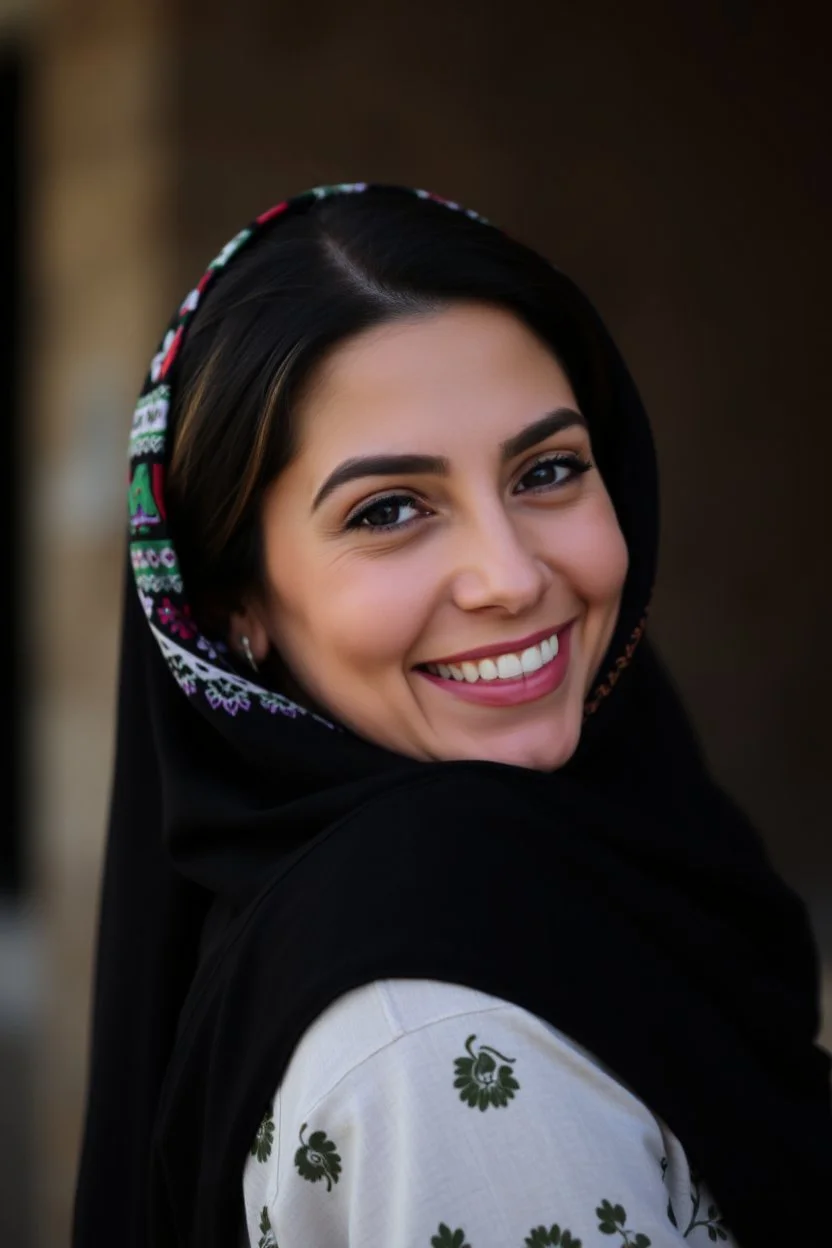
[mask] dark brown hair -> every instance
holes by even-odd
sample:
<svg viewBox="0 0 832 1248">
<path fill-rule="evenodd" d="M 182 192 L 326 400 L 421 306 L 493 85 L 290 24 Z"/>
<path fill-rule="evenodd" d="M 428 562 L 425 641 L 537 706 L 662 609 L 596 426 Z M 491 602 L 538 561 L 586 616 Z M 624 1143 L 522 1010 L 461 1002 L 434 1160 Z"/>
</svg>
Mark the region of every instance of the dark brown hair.
<svg viewBox="0 0 832 1248">
<path fill-rule="evenodd" d="M 434 311 L 456 300 L 479 300 L 512 310 L 545 340 L 562 362 L 587 418 L 600 400 L 594 323 L 577 288 L 536 254 L 483 222 L 393 187 L 314 202 L 305 212 L 281 218 L 218 276 L 194 318 L 182 350 L 179 387 L 172 415 L 174 434 L 167 489 L 171 523 L 189 595 L 209 631 L 224 631 L 229 612 L 262 586 L 261 502 L 266 489 L 289 463 L 294 450 L 293 408 L 326 354 L 348 338 L 394 318 Z"/>
</svg>

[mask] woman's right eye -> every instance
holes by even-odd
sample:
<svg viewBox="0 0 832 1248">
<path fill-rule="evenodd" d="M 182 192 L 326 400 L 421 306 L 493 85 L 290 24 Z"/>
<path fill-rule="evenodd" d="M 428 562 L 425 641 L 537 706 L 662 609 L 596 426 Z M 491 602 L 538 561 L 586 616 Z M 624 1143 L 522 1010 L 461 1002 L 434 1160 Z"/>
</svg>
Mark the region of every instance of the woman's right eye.
<svg viewBox="0 0 832 1248">
<path fill-rule="evenodd" d="M 378 532 L 402 528 L 418 517 L 425 514 L 425 510 L 417 505 L 412 496 L 400 494 L 387 496 L 373 501 L 352 515 L 345 526 L 349 529 L 364 528 Z"/>
</svg>

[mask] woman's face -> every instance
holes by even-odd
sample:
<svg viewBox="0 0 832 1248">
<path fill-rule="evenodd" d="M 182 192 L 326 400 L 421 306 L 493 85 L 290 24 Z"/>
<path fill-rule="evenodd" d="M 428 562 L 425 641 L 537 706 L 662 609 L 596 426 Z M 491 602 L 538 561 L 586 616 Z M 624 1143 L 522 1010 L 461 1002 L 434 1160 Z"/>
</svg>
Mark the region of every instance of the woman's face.
<svg viewBox="0 0 832 1248">
<path fill-rule="evenodd" d="M 589 434 L 566 376 L 548 348 L 511 313 L 490 306 L 460 303 L 440 312 L 404 319 L 367 331 L 333 351 L 300 404 L 298 455 L 268 491 L 262 512 L 268 594 L 231 621 L 261 659 L 275 646 L 313 699 L 356 733 L 397 752 L 423 760 L 479 759 L 550 770 L 568 761 L 580 738 L 584 700 L 612 636 L 627 568 L 627 551 L 609 496 L 593 462 Z"/>
</svg>

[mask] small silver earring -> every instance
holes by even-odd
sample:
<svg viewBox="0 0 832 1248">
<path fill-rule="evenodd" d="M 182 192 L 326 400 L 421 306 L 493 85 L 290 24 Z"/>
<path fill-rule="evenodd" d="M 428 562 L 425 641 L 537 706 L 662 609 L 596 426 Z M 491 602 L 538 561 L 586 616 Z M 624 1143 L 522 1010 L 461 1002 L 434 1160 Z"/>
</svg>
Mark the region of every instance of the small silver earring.
<svg viewBox="0 0 832 1248">
<path fill-rule="evenodd" d="M 258 665 L 254 657 L 248 636 L 241 635 L 239 639 L 240 648 L 248 663 L 255 672 L 258 671 Z"/>
</svg>

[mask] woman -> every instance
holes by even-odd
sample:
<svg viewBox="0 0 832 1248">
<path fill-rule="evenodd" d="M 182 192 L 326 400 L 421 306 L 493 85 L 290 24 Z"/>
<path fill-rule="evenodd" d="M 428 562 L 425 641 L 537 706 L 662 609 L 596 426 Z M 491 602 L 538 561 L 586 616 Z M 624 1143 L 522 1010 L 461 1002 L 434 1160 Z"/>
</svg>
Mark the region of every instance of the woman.
<svg viewBox="0 0 832 1248">
<path fill-rule="evenodd" d="M 826 1242 L 825 1213 L 813 1203 L 832 1170 L 829 1059 L 813 1044 L 818 1024 L 815 956 L 803 908 L 771 870 L 757 836 L 709 777 L 683 711 L 642 634 L 654 573 L 657 537 L 655 466 L 647 421 L 631 379 L 592 308 L 567 278 L 475 215 L 421 193 L 358 185 L 322 188 L 271 209 L 226 247 L 174 317 L 142 392 L 131 437 L 130 540 L 114 797 L 102 908 L 91 1084 L 74 1242 L 165 1245 L 521 1245 L 630 1244 Z"/>
</svg>

